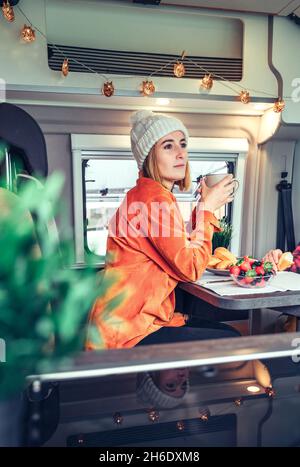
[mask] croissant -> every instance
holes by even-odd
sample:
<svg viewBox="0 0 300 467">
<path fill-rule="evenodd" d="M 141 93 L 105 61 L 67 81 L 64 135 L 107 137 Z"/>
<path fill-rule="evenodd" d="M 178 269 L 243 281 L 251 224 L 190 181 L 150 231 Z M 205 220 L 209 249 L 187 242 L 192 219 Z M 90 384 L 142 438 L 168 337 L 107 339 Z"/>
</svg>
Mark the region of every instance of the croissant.
<svg viewBox="0 0 300 467">
<path fill-rule="evenodd" d="M 288 268 L 292 266 L 294 262 L 292 253 L 290 252 L 286 252 L 282 254 L 277 265 L 278 271 L 283 271 Z"/>
<path fill-rule="evenodd" d="M 232 253 L 227 249 L 223 247 L 219 247 L 214 250 L 214 255 L 222 260 L 229 261 L 234 264 L 236 263 L 237 259 L 233 253 Z"/>
<path fill-rule="evenodd" d="M 217 264 L 221 262 L 221 259 L 218 258 L 214 256 L 211 256 L 208 264 L 208 267 L 214 268 Z"/>
<path fill-rule="evenodd" d="M 215 267 L 217 269 L 227 269 L 234 264 L 233 263 L 231 260 L 223 260 L 219 262 Z"/>
</svg>

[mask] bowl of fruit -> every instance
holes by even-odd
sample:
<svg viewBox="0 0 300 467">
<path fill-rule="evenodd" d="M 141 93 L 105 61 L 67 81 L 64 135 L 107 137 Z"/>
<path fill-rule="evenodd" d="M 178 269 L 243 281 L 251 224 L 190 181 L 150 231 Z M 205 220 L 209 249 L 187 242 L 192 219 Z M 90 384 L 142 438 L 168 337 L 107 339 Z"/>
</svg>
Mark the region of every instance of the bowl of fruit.
<svg viewBox="0 0 300 467">
<path fill-rule="evenodd" d="M 261 260 L 257 260 L 250 257 L 246 256 L 238 259 L 235 265 L 230 268 L 230 275 L 235 283 L 241 287 L 252 288 L 262 288 L 267 286 L 272 280 L 275 277 L 276 273 L 271 262 Z"/>
</svg>

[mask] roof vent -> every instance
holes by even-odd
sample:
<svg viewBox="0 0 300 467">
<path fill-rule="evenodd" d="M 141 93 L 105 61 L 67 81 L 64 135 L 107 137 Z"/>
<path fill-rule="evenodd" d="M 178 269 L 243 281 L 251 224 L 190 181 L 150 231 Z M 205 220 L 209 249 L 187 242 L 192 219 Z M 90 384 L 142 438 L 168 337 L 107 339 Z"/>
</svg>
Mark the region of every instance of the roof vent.
<svg viewBox="0 0 300 467">
<path fill-rule="evenodd" d="M 123 51 L 66 46 L 62 45 L 57 45 L 59 50 L 49 44 L 48 47 L 48 61 L 50 69 L 58 71 L 61 70 L 62 62 L 64 57 L 69 58 L 69 70 L 75 72 L 90 72 L 94 71 L 101 74 L 132 75 L 145 77 L 158 70 L 169 62 L 178 59 L 178 55 L 154 53 Z M 186 71 L 184 78 L 197 79 L 203 77 L 204 73 L 199 66 L 207 70 L 214 75 L 214 79 L 218 79 L 218 75 L 230 81 L 238 81 L 242 80 L 243 62 L 242 58 L 202 57 L 204 56 L 187 56 L 191 61 L 185 60 L 184 63 Z M 173 70 L 173 65 L 172 63 L 165 68 L 155 73 L 155 76 L 166 77 L 174 77 Z"/>
</svg>

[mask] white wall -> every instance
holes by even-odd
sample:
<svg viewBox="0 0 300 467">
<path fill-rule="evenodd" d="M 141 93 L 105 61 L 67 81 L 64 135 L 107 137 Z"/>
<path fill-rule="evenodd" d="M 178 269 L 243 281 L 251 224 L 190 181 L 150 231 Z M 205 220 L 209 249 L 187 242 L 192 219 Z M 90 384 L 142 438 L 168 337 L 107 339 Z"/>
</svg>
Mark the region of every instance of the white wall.
<svg viewBox="0 0 300 467">
<path fill-rule="evenodd" d="M 282 76 L 284 85 L 283 94 L 285 96 L 286 108 L 282 114 L 282 118 L 285 123 L 289 124 L 293 123 L 298 124 L 300 123 L 300 25 L 297 25 L 287 18 L 275 17 L 274 22 L 273 60 L 274 66 L 278 69 Z"/>
<path fill-rule="evenodd" d="M 288 181 L 291 181 L 292 175 L 295 145 L 295 141 L 287 141 L 271 140 L 259 148 L 258 155 L 259 161 L 256 186 L 257 188 L 256 228 L 254 229 L 255 239 L 254 243 L 255 247 L 253 252 L 256 257 L 261 257 L 269 250 L 276 247 L 277 216 L 278 194 L 275 186 L 281 181 L 281 172 L 285 170 L 285 155 L 286 157 L 286 169 L 288 172 Z"/>
<path fill-rule="evenodd" d="M 242 57 L 242 43 L 243 23 L 239 19 L 210 16 L 195 14 L 187 9 L 183 14 L 160 5 L 159 7 L 149 7 L 135 5 L 123 2 L 75 0 L 68 1 L 54 0 L 48 0 L 46 4 L 46 14 L 47 36 L 50 42 L 73 46 L 117 50 L 133 51 L 152 53 L 179 54 L 185 49 L 192 56 L 201 56 L 238 58 Z"/>
</svg>

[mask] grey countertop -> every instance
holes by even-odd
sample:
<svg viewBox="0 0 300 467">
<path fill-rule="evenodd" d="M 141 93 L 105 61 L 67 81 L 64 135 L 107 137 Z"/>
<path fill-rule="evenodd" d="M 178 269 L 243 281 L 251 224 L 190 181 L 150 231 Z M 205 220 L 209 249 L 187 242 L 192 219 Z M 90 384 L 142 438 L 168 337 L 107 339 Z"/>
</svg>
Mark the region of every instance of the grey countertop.
<svg viewBox="0 0 300 467">
<path fill-rule="evenodd" d="M 249 295 L 221 296 L 214 292 L 204 287 L 194 283 L 183 282 L 178 284 L 180 288 L 191 294 L 216 307 L 225 309 L 238 310 L 245 310 L 266 308 L 293 307 L 300 307 L 300 291 L 289 291 L 269 293 L 264 293 L 252 295 L 249 291 Z"/>
</svg>

